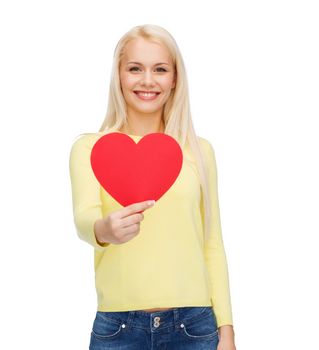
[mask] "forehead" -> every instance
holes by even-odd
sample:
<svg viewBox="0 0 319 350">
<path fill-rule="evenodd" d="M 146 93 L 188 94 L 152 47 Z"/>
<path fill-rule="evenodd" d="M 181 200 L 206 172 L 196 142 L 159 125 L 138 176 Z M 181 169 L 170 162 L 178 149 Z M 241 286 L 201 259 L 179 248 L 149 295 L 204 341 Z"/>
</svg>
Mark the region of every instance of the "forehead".
<svg viewBox="0 0 319 350">
<path fill-rule="evenodd" d="M 160 62 L 164 62 L 171 63 L 171 58 L 168 50 L 165 46 L 160 43 L 152 42 L 147 40 L 143 38 L 136 38 L 127 43 L 123 51 L 123 59 L 124 63 L 131 61 L 138 62 L 145 64 L 154 64 Z"/>
</svg>

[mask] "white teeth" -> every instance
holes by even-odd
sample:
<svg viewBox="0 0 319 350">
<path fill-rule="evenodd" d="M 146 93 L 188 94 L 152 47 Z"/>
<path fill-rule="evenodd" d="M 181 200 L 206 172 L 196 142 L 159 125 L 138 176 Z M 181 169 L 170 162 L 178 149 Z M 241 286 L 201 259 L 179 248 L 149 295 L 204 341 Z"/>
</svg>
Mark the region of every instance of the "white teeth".
<svg viewBox="0 0 319 350">
<path fill-rule="evenodd" d="M 155 96 L 157 94 L 155 93 L 147 93 L 137 92 L 137 94 L 142 96 L 147 97 Z"/>
</svg>

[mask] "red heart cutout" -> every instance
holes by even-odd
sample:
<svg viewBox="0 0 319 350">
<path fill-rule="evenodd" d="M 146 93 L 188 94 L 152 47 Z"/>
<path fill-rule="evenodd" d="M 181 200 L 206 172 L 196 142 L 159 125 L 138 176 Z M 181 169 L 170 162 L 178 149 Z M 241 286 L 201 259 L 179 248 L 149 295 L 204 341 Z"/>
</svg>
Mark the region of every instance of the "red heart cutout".
<svg viewBox="0 0 319 350">
<path fill-rule="evenodd" d="M 161 133 L 151 133 L 146 135 L 136 143 L 132 138 L 125 134 L 117 132 L 105 134 L 92 147 L 90 160 L 92 169 L 97 179 L 101 185 L 113 198 L 123 206 L 142 201 L 153 199 L 156 201 L 164 195 L 174 183 L 180 173 L 183 161 L 183 153 L 177 141 L 171 136 Z"/>
</svg>

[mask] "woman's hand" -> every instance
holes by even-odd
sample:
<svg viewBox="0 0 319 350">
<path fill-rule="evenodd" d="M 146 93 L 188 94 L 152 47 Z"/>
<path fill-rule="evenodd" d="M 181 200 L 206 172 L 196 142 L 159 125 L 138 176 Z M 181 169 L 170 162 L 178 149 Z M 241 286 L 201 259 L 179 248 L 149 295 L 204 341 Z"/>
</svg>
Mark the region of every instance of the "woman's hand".
<svg viewBox="0 0 319 350">
<path fill-rule="evenodd" d="M 234 335 L 233 326 L 231 325 L 227 325 L 219 327 L 219 344 L 218 342 L 217 350 L 236 350 L 234 339 Z"/>
<path fill-rule="evenodd" d="M 105 243 L 120 244 L 124 243 L 132 239 L 139 233 L 140 229 L 140 223 L 144 218 L 143 211 L 153 206 L 155 202 L 149 201 L 134 203 L 119 210 L 110 213 L 107 217 L 97 220 L 94 225 L 94 230 L 97 241 L 101 244 Z"/>
</svg>

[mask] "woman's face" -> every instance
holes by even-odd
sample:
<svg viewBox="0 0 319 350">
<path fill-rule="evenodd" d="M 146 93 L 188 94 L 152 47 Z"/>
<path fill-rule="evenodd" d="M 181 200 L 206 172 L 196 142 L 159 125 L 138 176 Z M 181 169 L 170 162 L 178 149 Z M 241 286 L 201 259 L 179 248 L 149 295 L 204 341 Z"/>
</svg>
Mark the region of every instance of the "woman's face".
<svg viewBox="0 0 319 350">
<path fill-rule="evenodd" d="M 153 43 L 142 38 L 138 38 L 130 41 L 125 47 L 120 68 L 120 78 L 122 90 L 128 108 L 138 113 L 151 113 L 162 112 L 163 107 L 170 95 L 171 89 L 175 87 L 175 79 L 173 62 L 167 49 L 162 45 L 157 43 Z M 145 94 L 145 92 L 151 92 L 151 94 Z"/>
</svg>

